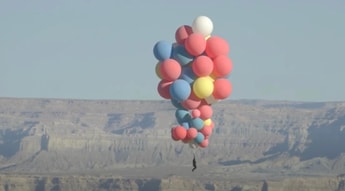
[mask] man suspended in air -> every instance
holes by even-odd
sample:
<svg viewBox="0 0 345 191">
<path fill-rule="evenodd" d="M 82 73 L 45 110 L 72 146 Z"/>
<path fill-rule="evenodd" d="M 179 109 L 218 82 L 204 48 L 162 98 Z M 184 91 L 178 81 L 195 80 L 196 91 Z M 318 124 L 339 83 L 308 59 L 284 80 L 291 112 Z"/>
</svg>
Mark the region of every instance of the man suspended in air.
<svg viewBox="0 0 345 191">
<path fill-rule="evenodd" d="M 198 167 L 196 165 L 195 154 L 192 155 L 194 155 L 193 162 L 193 167 L 192 172 Z"/>
</svg>

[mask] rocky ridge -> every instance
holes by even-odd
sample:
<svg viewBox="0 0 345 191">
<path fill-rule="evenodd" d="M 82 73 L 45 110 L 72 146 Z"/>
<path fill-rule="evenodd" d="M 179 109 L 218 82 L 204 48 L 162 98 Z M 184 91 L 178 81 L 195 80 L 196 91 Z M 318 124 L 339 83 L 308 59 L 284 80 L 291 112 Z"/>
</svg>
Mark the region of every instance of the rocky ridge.
<svg viewBox="0 0 345 191">
<path fill-rule="evenodd" d="M 186 182 L 180 184 L 188 186 L 188 182 L 199 181 L 200 189 L 205 187 L 203 181 L 217 182 L 218 191 L 220 182 L 237 179 L 244 173 L 243 179 L 252 179 L 259 190 L 262 188 L 263 180 L 268 179 L 267 184 L 272 187 L 275 183 L 271 180 L 276 176 L 287 177 L 279 181 L 287 181 L 298 180 L 294 177 L 318 177 L 334 183 L 332 190 L 337 189 L 343 180 L 336 176 L 345 172 L 345 102 L 311 103 L 253 100 L 225 101 L 215 104 L 213 119 L 216 124 L 208 149 L 197 149 L 198 165 L 198 173 L 191 174 L 190 170 L 192 151 L 188 145 L 170 139 L 170 128 L 175 125 L 174 110 L 169 101 L 130 101 L 96 100 L 30 99 L 0 98 L 0 171 L 3 175 L 0 180 L 4 184 L 5 177 L 26 177 L 34 174 L 41 178 L 55 174 L 63 182 L 65 176 L 98 176 L 108 174 L 115 182 L 114 174 L 122 180 L 126 178 L 130 180 L 150 180 L 159 181 L 160 188 L 165 187 L 165 180 Z M 184 181 L 192 176 L 193 180 Z M 239 185 L 238 189 L 246 190 Z M 209 190 L 216 186 L 208 186 Z M 35 178 L 28 179 L 36 182 Z"/>
</svg>

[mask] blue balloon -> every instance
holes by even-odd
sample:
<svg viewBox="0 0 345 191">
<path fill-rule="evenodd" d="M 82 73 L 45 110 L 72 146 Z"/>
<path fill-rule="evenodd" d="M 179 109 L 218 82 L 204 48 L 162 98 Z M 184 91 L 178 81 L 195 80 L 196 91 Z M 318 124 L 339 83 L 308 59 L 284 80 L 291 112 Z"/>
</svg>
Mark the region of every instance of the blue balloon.
<svg viewBox="0 0 345 191">
<path fill-rule="evenodd" d="M 183 45 L 180 45 L 176 46 L 173 50 L 173 58 L 177 60 L 182 66 L 186 65 L 192 61 L 193 60 L 193 56 L 190 55 L 187 51 Z"/>
<path fill-rule="evenodd" d="M 189 128 L 189 123 L 187 122 L 182 122 L 182 124 L 181 124 L 184 128 L 188 130 Z"/>
<path fill-rule="evenodd" d="M 196 78 L 197 77 L 194 73 L 191 67 L 187 66 L 186 66 L 182 68 L 182 72 L 180 78 L 181 79 L 185 80 L 190 84 L 192 84 Z"/>
<path fill-rule="evenodd" d="M 191 93 L 191 88 L 190 84 L 186 81 L 182 79 L 177 79 L 170 85 L 170 89 L 169 89 L 171 97 L 177 101 L 181 102 L 182 101 L 187 100 Z"/>
<path fill-rule="evenodd" d="M 191 126 L 197 129 L 197 130 L 201 130 L 202 129 L 204 125 L 204 121 L 200 118 L 192 118 L 190 121 L 190 126 Z"/>
<path fill-rule="evenodd" d="M 176 107 L 178 109 L 184 109 L 184 108 L 177 100 L 173 99 L 171 99 L 171 101 L 172 105 Z"/>
<path fill-rule="evenodd" d="M 194 141 L 198 144 L 200 144 L 203 140 L 204 142 L 204 138 L 205 138 L 203 134 L 200 132 L 198 132 L 196 138 L 195 136 Z"/>
<path fill-rule="evenodd" d="M 155 58 L 159 60 L 159 61 L 163 61 L 167 59 L 171 58 L 172 54 L 173 46 L 171 43 L 161 40 L 163 41 L 158 41 L 154 46 L 153 51 Z"/>
<path fill-rule="evenodd" d="M 187 122 L 188 123 L 191 118 L 191 116 L 189 112 L 190 111 L 188 111 L 184 109 L 177 109 L 175 112 L 175 116 L 177 120 L 180 124 L 183 124 L 183 122 Z"/>
</svg>

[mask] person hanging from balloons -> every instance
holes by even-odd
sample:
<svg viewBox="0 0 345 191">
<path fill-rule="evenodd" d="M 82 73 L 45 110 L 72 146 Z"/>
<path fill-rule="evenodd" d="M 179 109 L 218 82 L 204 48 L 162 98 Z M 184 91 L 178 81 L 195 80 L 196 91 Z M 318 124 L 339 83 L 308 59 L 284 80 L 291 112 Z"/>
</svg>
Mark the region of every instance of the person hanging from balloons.
<svg viewBox="0 0 345 191">
<path fill-rule="evenodd" d="M 178 124 L 171 128 L 171 138 L 175 141 L 181 141 L 189 145 L 193 149 L 198 147 L 205 148 L 209 146 L 209 139 L 213 131 L 215 123 L 211 120 L 213 113 L 212 105 L 229 97 L 232 91 L 232 84 L 228 78 L 232 70 L 232 60 L 228 55 L 230 51 L 230 47 L 227 41 L 222 37 L 215 35 L 210 36 L 213 31 L 213 22 L 206 16 L 197 16 L 191 25 L 181 25 L 175 32 L 175 38 L 176 42 L 172 43 L 167 41 L 161 40 L 156 43 L 153 48 L 153 53 L 158 62 L 156 63 L 155 70 L 157 76 L 160 80 L 157 86 L 158 93 L 162 98 L 170 100 L 172 104 L 176 109 L 175 114 Z M 195 153 L 193 150 L 192 169 L 192 173 L 197 169 Z"/>
<path fill-rule="evenodd" d="M 196 171 L 197 166 L 196 165 L 195 154 L 192 155 L 194 155 L 193 160 L 193 167 L 192 171 L 193 173 L 195 169 Z"/>
</svg>

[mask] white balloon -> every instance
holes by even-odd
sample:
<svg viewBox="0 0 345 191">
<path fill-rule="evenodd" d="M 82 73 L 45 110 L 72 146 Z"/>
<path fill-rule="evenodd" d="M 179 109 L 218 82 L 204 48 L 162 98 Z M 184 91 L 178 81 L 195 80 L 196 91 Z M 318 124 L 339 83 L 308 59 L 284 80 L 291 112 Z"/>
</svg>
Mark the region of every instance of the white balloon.
<svg viewBox="0 0 345 191">
<path fill-rule="evenodd" d="M 194 33 L 200 33 L 204 35 L 206 37 L 212 33 L 213 29 L 213 23 L 211 19 L 209 17 L 205 16 L 197 16 L 199 17 L 195 18 L 192 24 L 192 29 Z"/>
</svg>

